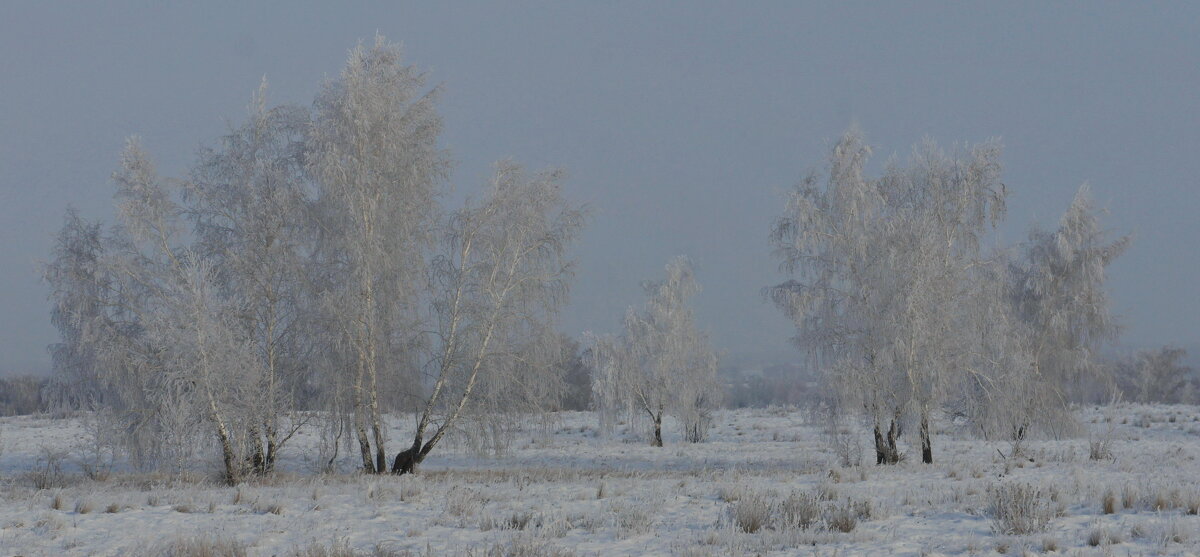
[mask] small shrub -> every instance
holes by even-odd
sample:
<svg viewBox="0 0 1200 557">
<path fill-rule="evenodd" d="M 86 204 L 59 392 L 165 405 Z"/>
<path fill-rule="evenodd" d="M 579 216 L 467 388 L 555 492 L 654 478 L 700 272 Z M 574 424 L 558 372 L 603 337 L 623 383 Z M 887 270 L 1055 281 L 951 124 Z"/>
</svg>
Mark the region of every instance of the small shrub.
<svg viewBox="0 0 1200 557">
<path fill-rule="evenodd" d="M 610 507 L 611 512 L 615 515 L 616 522 L 621 531 L 623 537 L 630 533 L 639 534 L 647 532 L 652 528 L 652 519 L 646 510 L 640 507 L 627 504 L 621 504 Z"/>
<path fill-rule="evenodd" d="M 34 469 L 26 474 L 26 479 L 38 490 L 47 489 L 66 487 L 66 476 L 63 471 L 62 464 L 68 454 L 64 452 L 43 448 Z"/>
<path fill-rule="evenodd" d="M 255 512 L 262 514 L 282 515 L 284 512 L 284 507 L 278 503 L 270 503 L 272 504 L 258 505 L 255 506 Z"/>
<path fill-rule="evenodd" d="M 327 546 L 319 543 L 314 543 L 306 547 L 294 549 L 288 557 L 357 557 L 355 553 L 346 540 L 336 540 Z"/>
<path fill-rule="evenodd" d="M 718 499 L 724 502 L 730 503 L 738 501 L 742 497 L 746 490 L 744 486 L 738 485 L 723 485 L 718 489 L 717 496 Z"/>
<path fill-rule="evenodd" d="M 1186 514 L 1191 515 L 1196 515 L 1200 514 L 1200 492 L 1193 491 L 1188 495 L 1184 505 Z"/>
<path fill-rule="evenodd" d="M 1105 492 L 1102 498 L 1102 509 L 1104 514 L 1114 514 L 1117 510 L 1117 498 L 1114 492 L 1110 489 Z"/>
<path fill-rule="evenodd" d="M 837 488 L 833 485 L 823 481 L 817 488 L 816 493 L 818 498 L 822 501 L 835 501 L 840 498 Z"/>
<path fill-rule="evenodd" d="M 1014 483 L 1001 483 L 990 488 L 990 511 L 994 531 L 1001 534 L 1023 535 L 1045 531 L 1057 513 L 1053 490 L 1033 486 L 1028 484 Z"/>
<path fill-rule="evenodd" d="M 748 533 L 755 533 L 762 529 L 770 522 L 771 510 L 769 503 L 761 495 L 743 495 L 740 499 L 733 503 L 730 511 L 735 525 L 742 531 Z"/>
<path fill-rule="evenodd" d="M 1094 439 L 1089 442 L 1089 459 L 1094 461 L 1105 460 L 1113 460 L 1113 455 L 1111 445 L 1111 438 L 1107 437 L 1098 439 Z"/>
<path fill-rule="evenodd" d="M 63 510 L 66 508 L 66 504 L 64 496 L 60 493 L 55 493 L 52 499 L 50 507 L 55 510 Z"/>
<path fill-rule="evenodd" d="M 827 525 L 832 530 L 844 533 L 852 532 L 856 528 L 858 521 L 858 513 L 850 505 L 833 507 L 826 518 Z"/>
<path fill-rule="evenodd" d="M 88 514 L 94 511 L 95 507 L 94 503 L 90 500 L 86 498 L 82 498 L 76 501 L 75 508 L 75 512 L 78 514 Z"/>
<path fill-rule="evenodd" d="M 513 511 L 513 512 L 504 523 L 504 527 L 511 530 L 524 530 L 530 523 L 533 517 L 533 513 L 526 511 Z"/>
<path fill-rule="evenodd" d="M 159 557 L 246 557 L 248 553 L 245 545 L 234 540 L 219 539 L 210 537 L 182 538 L 161 547 L 155 554 Z"/>
<path fill-rule="evenodd" d="M 524 535 L 516 535 L 506 543 L 498 543 L 488 548 L 481 556 L 492 557 L 571 557 L 576 554 L 554 545 L 547 541 L 534 536 Z M 472 557 L 474 553 L 469 552 L 465 554 Z"/>
<path fill-rule="evenodd" d="M 1158 539 L 1160 545 L 1165 546 L 1171 543 L 1181 544 L 1187 542 L 1189 538 L 1189 532 L 1186 528 L 1181 528 L 1177 520 L 1171 519 L 1163 526 Z"/>
<path fill-rule="evenodd" d="M 1092 529 L 1089 533 L 1086 540 L 1087 545 L 1094 547 L 1102 545 L 1110 545 L 1122 543 L 1119 532 L 1110 529 L 1106 527 L 1100 526 Z"/>
<path fill-rule="evenodd" d="M 819 521 L 821 516 L 821 509 L 820 504 L 816 497 L 812 494 L 794 490 L 778 507 L 776 529 L 795 528 L 807 530 Z"/>
<path fill-rule="evenodd" d="M 1125 484 L 1122 489 L 1122 504 L 1124 508 L 1130 509 L 1136 507 L 1139 494 L 1136 487 L 1131 484 Z"/>
<path fill-rule="evenodd" d="M 460 517 L 473 516 L 476 511 L 485 503 L 484 499 L 474 490 L 458 488 L 454 488 L 447 495 L 446 500 L 445 513 L 455 517 Z"/>
</svg>

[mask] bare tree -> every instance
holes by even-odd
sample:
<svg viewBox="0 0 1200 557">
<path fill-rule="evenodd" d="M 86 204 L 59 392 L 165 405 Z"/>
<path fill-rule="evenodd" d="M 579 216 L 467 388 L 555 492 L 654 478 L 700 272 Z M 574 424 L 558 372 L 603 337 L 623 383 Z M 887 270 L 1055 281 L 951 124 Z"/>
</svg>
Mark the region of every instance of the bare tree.
<svg viewBox="0 0 1200 557">
<path fill-rule="evenodd" d="M 643 311 L 628 309 L 621 336 L 592 337 L 589 350 L 591 365 L 595 371 L 593 394 L 601 413 L 609 414 L 624 412 L 633 417 L 645 415 L 653 426 L 653 446 L 663 446 L 662 425 L 664 416 L 672 413 L 679 419 L 685 440 L 695 442 L 703 440 L 711 422 L 711 411 L 718 403 L 719 385 L 716 378 L 717 356 L 710 346 L 707 336 L 697 330 L 689 299 L 700 291 L 690 261 L 681 255 L 667 263 L 665 280 L 643 283 L 649 300 Z"/>
<path fill-rule="evenodd" d="M 435 144 L 442 125 L 434 106 L 438 90 L 424 91 L 424 76 L 411 66 L 403 65 L 398 47 L 377 36 L 374 46 L 353 49 L 339 79 L 327 84 L 317 100 L 308 156 L 309 167 L 319 186 L 325 230 L 323 252 L 339 287 L 329 292 L 325 306 L 348 361 L 353 432 L 358 442 L 364 471 L 382 473 L 386 470 L 386 439 L 381 390 L 390 382 L 420 393 L 410 347 L 418 330 L 418 297 L 424 278 L 426 250 L 434 238 L 433 229 L 437 215 L 437 187 L 447 171 L 447 159 Z"/>
<path fill-rule="evenodd" d="M 442 249 L 430 268 L 432 329 L 426 375 L 430 381 L 417 421 L 411 447 L 395 456 L 392 471 L 398 474 L 413 473 L 438 442 L 470 413 L 492 414 L 524 411 L 543 397 L 538 395 L 547 383 L 561 384 L 561 346 L 552 325 L 567 293 L 573 265 L 566 252 L 583 222 L 583 212 L 567 204 L 562 196 L 559 171 L 528 175 L 516 164 L 501 162 L 483 199 L 452 214 L 443 228 Z"/>
</svg>

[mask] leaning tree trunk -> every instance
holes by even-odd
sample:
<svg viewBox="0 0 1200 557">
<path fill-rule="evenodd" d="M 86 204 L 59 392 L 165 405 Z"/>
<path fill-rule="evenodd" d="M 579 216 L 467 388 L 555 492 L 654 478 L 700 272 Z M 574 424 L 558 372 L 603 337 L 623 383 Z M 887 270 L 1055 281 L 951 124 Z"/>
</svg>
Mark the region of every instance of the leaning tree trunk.
<svg viewBox="0 0 1200 557">
<path fill-rule="evenodd" d="M 653 421 L 654 423 L 654 433 L 653 446 L 658 447 L 663 447 L 662 426 L 662 414 L 660 413 L 654 417 Z"/>
<path fill-rule="evenodd" d="M 421 437 L 417 436 L 414 441 L 413 445 L 408 449 L 397 454 L 394 460 L 391 471 L 394 474 L 401 475 L 415 473 L 424 456 L 422 452 Z"/>
<path fill-rule="evenodd" d="M 885 434 L 881 429 L 881 425 L 877 423 L 874 428 L 875 447 L 877 458 L 877 465 L 889 464 L 895 464 L 899 462 L 900 458 L 896 442 L 898 435 L 898 428 L 896 420 L 891 420 L 889 428 Z"/>
<path fill-rule="evenodd" d="M 922 462 L 925 464 L 932 464 L 933 460 L 931 439 L 928 415 L 927 411 L 922 411 L 920 422 L 920 437 L 922 449 Z"/>
</svg>

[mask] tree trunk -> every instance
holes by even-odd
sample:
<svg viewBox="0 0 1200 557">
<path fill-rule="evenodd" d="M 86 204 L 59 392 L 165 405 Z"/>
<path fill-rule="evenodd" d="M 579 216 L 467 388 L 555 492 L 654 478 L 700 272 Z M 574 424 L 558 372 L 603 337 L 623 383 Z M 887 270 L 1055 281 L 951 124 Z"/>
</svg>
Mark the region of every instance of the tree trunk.
<svg viewBox="0 0 1200 557">
<path fill-rule="evenodd" d="M 920 425 L 920 434 L 922 449 L 922 462 L 925 464 L 932 464 L 933 460 L 931 438 L 927 412 L 923 411 L 921 416 Z"/>
<path fill-rule="evenodd" d="M 365 425 L 361 422 L 361 417 L 356 415 L 354 426 L 356 430 L 356 434 L 359 444 L 361 457 L 363 464 L 363 469 L 365 473 L 375 473 L 374 462 L 371 452 L 370 442 L 366 432 Z"/>
<path fill-rule="evenodd" d="M 415 473 L 418 466 L 424 457 L 421 450 L 421 440 L 418 436 L 410 448 L 397 454 L 394 460 L 391 470 L 393 474 L 401 475 Z"/>
<path fill-rule="evenodd" d="M 658 447 L 663 447 L 662 428 L 662 414 L 654 417 L 654 435 L 653 446 Z"/>
<path fill-rule="evenodd" d="M 220 443 L 222 448 L 223 462 L 225 469 L 225 478 L 227 483 L 232 486 L 237 484 L 240 480 L 240 476 L 236 457 L 233 450 L 230 440 L 225 432 L 220 432 L 219 437 Z"/>
<path fill-rule="evenodd" d="M 874 428 L 875 447 L 877 456 L 877 465 L 891 464 L 895 464 L 899 462 L 900 458 L 896 443 L 898 432 L 898 428 L 896 420 L 891 420 L 889 428 L 885 435 L 882 431 L 880 425 L 876 424 Z"/>
<path fill-rule="evenodd" d="M 274 424 L 268 424 L 266 428 L 267 434 L 266 452 L 263 460 L 262 469 L 262 475 L 268 475 L 273 473 L 274 466 L 278 452 L 281 448 L 277 441 L 277 433 Z"/>
<path fill-rule="evenodd" d="M 251 427 L 248 435 L 251 445 L 250 455 L 246 457 L 247 463 L 251 472 L 255 475 L 263 475 L 265 456 L 261 438 L 256 427 Z"/>
<path fill-rule="evenodd" d="M 374 432 L 376 443 L 376 458 L 375 473 L 380 474 L 386 473 L 387 469 L 387 459 L 386 452 L 383 440 L 383 434 L 377 421 Z"/>
</svg>

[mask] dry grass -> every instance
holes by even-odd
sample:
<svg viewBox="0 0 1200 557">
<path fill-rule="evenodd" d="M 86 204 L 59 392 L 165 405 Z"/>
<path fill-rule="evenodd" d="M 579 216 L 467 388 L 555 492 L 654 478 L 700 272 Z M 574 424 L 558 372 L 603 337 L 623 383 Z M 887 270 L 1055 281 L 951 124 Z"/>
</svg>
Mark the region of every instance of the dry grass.
<svg viewBox="0 0 1200 557">
<path fill-rule="evenodd" d="M 1115 493 L 1110 489 L 1105 491 L 1104 495 L 1102 497 L 1102 510 L 1104 514 L 1114 514 L 1118 510 L 1117 506 L 1118 502 Z"/>
<path fill-rule="evenodd" d="M 1112 545 L 1122 543 L 1122 540 L 1119 531 L 1105 526 L 1098 526 L 1090 530 L 1085 541 L 1087 545 L 1092 547 Z"/>
<path fill-rule="evenodd" d="M 74 509 L 77 514 L 87 514 L 91 513 L 95 510 L 95 506 L 94 502 L 87 498 L 82 498 L 77 500 Z"/>
<path fill-rule="evenodd" d="M 1056 501 L 1057 495 L 1054 490 L 1021 483 L 1006 483 L 995 485 L 989 490 L 990 500 L 990 511 L 994 531 L 999 534 L 1022 535 L 1045 531 L 1054 517 L 1058 515 Z"/>
<path fill-rule="evenodd" d="M 756 494 L 745 494 L 733 503 L 730 511 L 733 522 L 741 532 L 755 533 L 766 527 L 771 520 L 772 509 L 770 504 L 763 496 Z"/>
<path fill-rule="evenodd" d="M 161 547 L 154 553 L 159 557 L 246 557 L 248 553 L 245 545 L 234 540 L 216 538 L 212 537 L 195 537 L 178 539 Z"/>
</svg>

